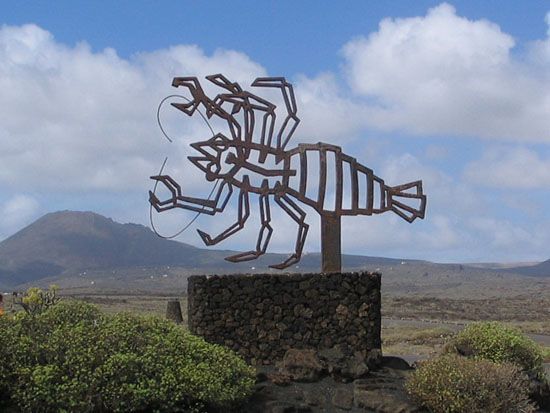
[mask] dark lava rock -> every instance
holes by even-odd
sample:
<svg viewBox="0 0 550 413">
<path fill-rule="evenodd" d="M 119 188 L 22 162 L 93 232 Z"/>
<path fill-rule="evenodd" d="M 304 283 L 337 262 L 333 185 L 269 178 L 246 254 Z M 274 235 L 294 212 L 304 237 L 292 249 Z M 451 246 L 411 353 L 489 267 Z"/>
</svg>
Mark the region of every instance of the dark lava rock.
<svg viewBox="0 0 550 413">
<path fill-rule="evenodd" d="M 266 378 L 272 383 L 279 386 L 286 386 L 290 384 L 292 380 L 292 378 L 288 373 L 284 372 L 271 372 L 266 375 Z"/>
<path fill-rule="evenodd" d="M 361 352 L 353 351 L 349 346 L 343 345 L 337 345 L 329 349 L 320 350 L 318 353 L 319 358 L 322 362 L 330 375 L 342 381 L 352 381 L 355 379 L 363 377 L 368 371 L 368 369 L 365 356 Z"/>
<path fill-rule="evenodd" d="M 393 383 L 379 384 L 373 383 L 366 379 L 362 379 L 354 381 L 354 390 L 353 394 L 355 406 L 372 411 L 384 413 L 411 413 L 421 411 L 418 407 L 410 401 L 399 386 L 395 386 Z"/>
<path fill-rule="evenodd" d="M 305 382 L 313 382 L 319 380 L 323 372 L 324 368 L 319 359 L 315 350 L 306 349 L 302 350 L 298 349 L 288 349 L 284 356 L 282 364 L 282 371 L 290 376 L 294 381 Z"/>
<path fill-rule="evenodd" d="M 547 381 L 543 381 L 536 379 L 530 379 L 530 398 L 535 401 L 538 407 L 544 411 L 550 411 L 550 383 Z"/>
<path fill-rule="evenodd" d="M 284 402 L 280 401 L 273 401 L 267 403 L 265 407 L 267 409 L 262 412 L 269 413 L 311 413 L 312 411 L 310 407 L 304 405 L 300 405 L 296 406 L 289 403 Z"/>
<path fill-rule="evenodd" d="M 332 403 L 334 407 L 345 410 L 350 410 L 353 406 L 354 395 L 352 389 L 347 386 L 341 386 L 336 389 L 332 398 Z"/>
<path fill-rule="evenodd" d="M 314 388 L 303 391 L 303 399 L 306 404 L 310 406 L 322 406 L 326 405 L 327 400 L 325 392 L 316 389 L 312 386 Z"/>
<path fill-rule="evenodd" d="M 384 367 L 391 368 L 397 370 L 412 370 L 413 368 L 409 365 L 407 361 L 399 357 L 391 356 L 384 356 L 381 361 L 381 365 Z"/>
<path fill-rule="evenodd" d="M 332 375 L 324 375 L 314 382 L 307 382 L 289 381 L 286 386 L 281 386 L 277 381 L 279 374 L 287 374 L 278 370 L 273 366 L 263 366 L 258 368 L 265 373 L 268 380 L 257 384 L 255 393 L 246 405 L 238 411 L 243 413 L 278 412 L 310 412 L 315 413 L 328 412 L 341 413 L 345 412 L 354 413 L 372 412 L 387 413 L 410 413 L 423 411 L 409 399 L 404 389 L 405 380 L 411 372 L 406 361 L 393 357 L 384 360 L 383 365 L 379 370 L 369 371 L 361 378 L 349 383 L 342 383 L 340 379 Z M 316 360 L 309 358 L 312 354 L 308 354 L 305 360 Z M 325 354 L 323 364 L 327 359 L 327 354 Z M 338 353 L 329 353 L 336 357 Z"/>
<path fill-rule="evenodd" d="M 268 380 L 268 377 L 266 373 L 262 371 L 258 371 L 256 375 L 256 383 L 259 383 L 264 382 Z"/>
<path fill-rule="evenodd" d="M 373 349 L 368 352 L 366 360 L 367 365 L 370 370 L 374 370 L 378 369 L 381 365 L 382 361 L 382 351 L 378 349 Z"/>
</svg>

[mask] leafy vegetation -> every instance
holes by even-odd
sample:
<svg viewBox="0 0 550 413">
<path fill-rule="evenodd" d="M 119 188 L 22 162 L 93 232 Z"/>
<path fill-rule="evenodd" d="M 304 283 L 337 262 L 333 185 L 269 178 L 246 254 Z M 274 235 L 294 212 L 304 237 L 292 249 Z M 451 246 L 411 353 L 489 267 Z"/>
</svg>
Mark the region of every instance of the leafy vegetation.
<svg viewBox="0 0 550 413">
<path fill-rule="evenodd" d="M 44 291 L 39 288 L 35 287 L 30 288 L 22 297 L 15 297 L 14 304 L 21 306 L 26 313 L 32 316 L 39 314 L 48 308 L 56 304 L 60 299 L 57 294 L 58 286 L 53 285 L 46 291 Z"/>
<path fill-rule="evenodd" d="M 525 412 L 534 411 L 534 407 L 528 399 L 532 390 L 530 380 L 537 379 L 540 383 L 544 378 L 542 363 L 546 355 L 542 348 L 515 328 L 506 326 L 497 322 L 480 322 L 471 324 L 452 338 L 447 344 L 443 355 L 424 363 L 410 376 L 406 386 L 408 392 L 416 401 L 434 412 Z"/>
<path fill-rule="evenodd" d="M 447 354 L 440 357 L 422 363 L 417 370 L 412 373 L 406 384 L 407 391 L 415 401 L 435 413 L 460 413 L 464 412 L 475 413 L 491 412 L 496 413 L 521 412 L 534 412 L 534 407 L 529 400 L 529 386 L 527 377 L 516 365 L 509 363 L 498 364 L 485 360 L 474 360 L 452 354 Z"/>
<path fill-rule="evenodd" d="M 4 403 L 15 405 L 25 412 L 99 412 L 158 411 L 167 412 L 210 407 L 227 410 L 241 402 L 251 394 L 254 381 L 254 370 L 231 351 L 221 346 L 209 344 L 172 323 L 153 317 L 138 317 L 127 314 L 106 315 L 92 305 L 77 301 L 63 301 L 36 311 L 18 313 L 12 317 L 0 317 L 0 388 Z"/>
<path fill-rule="evenodd" d="M 527 373 L 538 378 L 544 378 L 542 363 L 545 358 L 541 347 L 532 340 L 521 333 L 518 329 L 506 326 L 498 322 L 480 322 L 468 325 L 465 329 L 458 333 L 455 337 L 446 347 L 446 352 L 452 352 L 479 360 L 488 360 L 497 363 L 509 362 L 517 365 Z"/>
</svg>

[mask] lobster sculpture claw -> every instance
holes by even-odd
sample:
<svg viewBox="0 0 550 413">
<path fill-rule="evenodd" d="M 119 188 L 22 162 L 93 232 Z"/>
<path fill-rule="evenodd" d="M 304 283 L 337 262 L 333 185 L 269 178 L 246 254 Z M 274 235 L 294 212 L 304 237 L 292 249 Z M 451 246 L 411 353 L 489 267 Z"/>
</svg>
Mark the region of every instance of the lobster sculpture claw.
<svg viewBox="0 0 550 413">
<path fill-rule="evenodd" d="M 241 262 L 255 259 L 266 253 L 272 235 L 270 202 L 274 202 L 297 226 L 296 240 L 293 253 L 284 261 L 270 267 L 282 270 L 300 261 L 309 228 L 302 205 L 312 206 L 325 219 L 338 223 L 341 216 L 378 214 L 391 211 L 410 223 L 425 216 L 426 200 L 420 180 L 397 186 L 389 186 L 371 170 L 343 152 L 340 147 L 326 143 L 304 144 L 288 149 L 288 145 L 300 121 L 292 85 L 282 77 L 259 77 L 252 83 L 253 87 L 279 89 L 284 103 L 283 119 L 277 122 L 276 105 L 261 97 L 243 89 L 238 83 L 230 81 L 221 74 L 207 76 L 207 80 L 224 90 L 212 99 L 207 96 L 196 77 L 178 77 L 173 80 L 172 86 L 187 88 L 192 98 L 186 103 L 171 103 L 176 108 L 190 117 L 202 106 L 208 118 L 217 117 L 226 123 L 229 131 L 226 135 L 219 133 L 206 140 L 190 144 L 200 155 L 187 158 L 205 175 L 206 180 L 216 182 L 217 190 L 212 200 L 183 196 L 180 185 L 168 175 L 157 175 L 150 178 L 166 186 L 171 196 L 161 202 L 153 192 L 149 192 L 149 202 L 157 212 L 178 208 L 211 215 L 222 213 L 232 196 L 234 189 L 238 189 L 237 212 L 234 222 L 214 237 L 204 231 L 197 230 L 205 245 L 215 245 L 243 229 L 250 215 L 250 196 L 257 197 L 260 219 L 257 241 L 254 249 L 227 257 L 230 262 Z M 326 179 L 336 183 L 331 188 Z M 336 176 L 326 177 L 330 170 Z M 312 157 L 319 160 L 311 165 Z"/>
</svg>

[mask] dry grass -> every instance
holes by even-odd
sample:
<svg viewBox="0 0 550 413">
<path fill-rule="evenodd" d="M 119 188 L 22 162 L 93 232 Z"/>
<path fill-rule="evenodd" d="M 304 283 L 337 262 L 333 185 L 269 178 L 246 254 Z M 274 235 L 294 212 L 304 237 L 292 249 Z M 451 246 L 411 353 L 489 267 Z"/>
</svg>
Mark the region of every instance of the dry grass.
<svg viewBox="0 0 550 413">
<path fill-rule="evenodd" d="M 550 335 L 550 297 L 536 297 L 525 295 L 512 297 L 485 299 L 459 299 L 410 296 L 384 296 L 382 305 L 383 317 L 394 321 L 383 326 L 382 334 L 384 351 L 389 354 L 430 355 L 438 352 L 445 340 L 453 331 L 457 331 L 472 321 L 500 321 L 508 325 L 516 327 L 525 333 Z M 441 327 L 448 330 L 442 331 L 435 327 Z M 443 336 L 438 338 L 439 332 Z"/>
<path fill-rule="evenodd" d="M 165 316 L 166 312 L 167 302 L 175 297 L 148 295 L 142 295 L 138 296 L 134 295 L 74 295 L 66 298 L 81 300 L 96 305 L 102 310 L 108 313 L 130 312 L 135 314 Z M 181 304 L 183 317 L 185 324 L 187 321 L 187 297 L 178 297 Z"/>
<path fill-rule="evenodd" d="M 406 326 L 383 326 L 382 331 L 382 348 L 384 354 L 406 355 L 421 355 L 430 356 L 438 353 L 446 342 L 453 334 L 452 330 L 444 327 L 428 328 L 422 328 Z"/>
<path fill-rule="evenodd" d="M 74 299 L 81 300 L 96 305 L 103 311 L 110 313 L 130 312 L 131 313 L 145 315 L 156 315 L 164 318 L 166 313 L 167 301 L 176 298 L 172 296 L 156 295 L 136 295 L 114 294 L 81 294 L 76 295 L 62 295 L 61 299 Z M 13 304 L 13 297 L 9 295 L 4 297 L 4 307 L 7 312 L 21 310 L 18 306 Z M 184 322 L 187 323 L 187 296 L 177 297 L 180 300 Z"/>
<path fill-rule="evenodd" d="M 527 332 L 542 334 L 550 334 L 550 297 L 544 297 L 522 296 L 479 300 L 455 299 L 446 299 L 431 297 L 401 296 L 384 296 L 382 306 L 384 317 L 395 318 L 412 318 L 422 320 L 454 321 L 461 322 L 488 320 L 493 320 L 512 323 Z"/>
<path fill-rule="evenodd" d="M 527 333 L 539 334 L 546 335 L 550 335 L 550 321 L 523 321 L 519 322 L 518 321 L 514 322 L 505 323 L 519 328 L 522 332 Z"/>
</svg>

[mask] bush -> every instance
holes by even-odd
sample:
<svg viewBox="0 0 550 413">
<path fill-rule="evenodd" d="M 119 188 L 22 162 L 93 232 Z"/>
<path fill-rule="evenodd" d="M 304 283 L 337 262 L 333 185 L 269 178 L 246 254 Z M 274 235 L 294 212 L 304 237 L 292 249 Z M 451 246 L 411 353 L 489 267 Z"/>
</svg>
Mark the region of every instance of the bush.
<svg viewBox="0 0 550 413">
<path fill-rule="evenodd" d="M 0 387 L 4 387 L 12 403 L 28 412 L 74 412 L 105 411 L 113 412 L 146 411 L 172 412 L 196 406 L 209 406 L 220 409 L 228 409 L 250 396 L 254 382 L 254 371 L 232 351 L 220 346 L 210 344 L 168 321 L 152 317 L 147 318 L 123 314 L 112 316 L 105 315 L 92 305 L 74 301 L 63 301 L 35 315 L 21 312 L 11 319 L 0 320 Z"/>
<path fill-rule="evenodd" d="M 57 303 L 60 299 L 57 295 L 58 287 L 55 285 L 51 285 L 48 290 L 44 291 L 36 287 L 29 288 L 22 298 L 17 297 L 14 299 L 14 303 L 22 307 L 25 312 L 32 316 L 39 314 Z"/>
<path fill-rule="evenodd" d="M 6 315 L 0 316 L 0 404 L 5 398 L 6 400 L 11 385 L 13 381 L 13 373 L 14 369 L 13 358 L 9 355 L 16 347 L 17 343 L 16 342 L 17 340 L 15 335 L 11 333 L 12 325 L 12 320 Z"/>
<path fill-rule="evenodd" d="M 435 413 L 441 412 L 450 413 L 487 413 L 531 412 L 535 409 L 529 400 L 529 388 L 528 379 L 518 366 L 508 363 L 498 364 L 484 360 L 478 361 L 451 354 L 447 354 L 435 359 L 424 362 L 411 375 L 406 383 L 407 391 L 415 401 Z"/>
<path fill-rule="evenodd" d="M 488 360 L 497 363 L 508 362 L 516 364 L 531 376 L 541 379 L 544 375 L 543 368 L 543 353 L 541 347 L 517 329 L 509 327 L 497 322 L 480 322 L 468 325 L 465 329 L 458 333 L 455 337 L 446 347 L 446 352 L 454 353 L 480 360 Z"/>
</svg>

